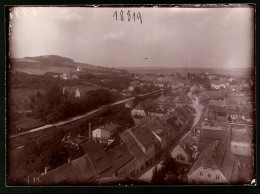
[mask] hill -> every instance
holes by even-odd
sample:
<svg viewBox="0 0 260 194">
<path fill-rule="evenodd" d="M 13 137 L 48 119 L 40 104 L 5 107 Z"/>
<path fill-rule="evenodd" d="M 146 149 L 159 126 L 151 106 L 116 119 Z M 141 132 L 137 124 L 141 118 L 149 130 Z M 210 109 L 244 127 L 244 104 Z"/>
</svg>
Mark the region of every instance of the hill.
<svg viewBox="0 0 260 194">
<path fill-rule="evenodd" d="M 10 71 L 16 71 L 23 72 L 31 74 L 39 74 L 37 75 L 43 74 L 48 72 L 57 73 L 62 73 L 70 71 L 75 71 L 79 66 L 83 71 L 87 71 L 90 73 L 97 74 L 101 74 L 111 72 L 118 72 L 118 70 L 111 68 L 104 67 L 91 65 L 86 63 L 82 63 L 74 62 L 72 59 L 55 55 L 47 55 L 45 56 L 26 57 L 22 58 L 10 58 L 9 61 L 10 67 Z"/>
</svg>

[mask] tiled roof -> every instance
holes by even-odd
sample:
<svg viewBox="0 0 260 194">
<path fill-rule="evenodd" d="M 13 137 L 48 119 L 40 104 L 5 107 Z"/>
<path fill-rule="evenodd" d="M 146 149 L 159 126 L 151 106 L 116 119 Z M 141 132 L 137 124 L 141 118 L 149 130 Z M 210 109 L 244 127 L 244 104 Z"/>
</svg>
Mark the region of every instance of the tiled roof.
<svg viewBox="0 0 260 194">
<path fill-rule="evenodd" d="M 129 162 L 134 159 L 130 152 L 127 148 L 125 144 L 120 144 L 120 145 L 116 147 L 107 153 L 111 160 L 113 165 L 113 168 L 116 170 L 120 168 Z"/>
<path fill-rule="evenodd" d="M 39 178 L 41 182 L 40 183 L 44 185 L 48 185 L 69 184 L 80 184 L 87 183 L 95 178 L 95 173 L 93 168 L 90 162 L 86 156 L 86 155 L 83 156 L 73 161 L 53 170 L 48 172 L 47 173 L 40 176 Z"/>
<path fill-rule="evenodd" d="M 151 119 L 146 125 L 147 127 L 159 136 L 162 137 L 166 136 L 169 132 L 170 130 L 169 126 L 168 128 L 167 126 L 163 121 L 155 117 L 151 117 Z"/>
<path fill-rule="evenodd" d="M 139 143 L 146 148 L 153 144 L 154 142 L 155 144 L 156 139 L 155 135 L 149 130 L 147 126 L 139 126 L 132 128 L 130 131 L 130 132 Z"/>
<path fill-rule="evenodd" d="M 207 147 L 214 141 L 216 140 L 224 142 L 228 146 L 230 142 L 229 137 L 230 139 L 230 131 L 228 127 L 226 126 L 220 126 L 215 123 L 215 127 L 213 123 L 213 126 L 202 126 L 201 130 L 200 131 L 200 137 L 199 141 L 198 150 L 201 151 L 205 149 Z"/>
<path fill-rule="evenodd" d="M 87 142 L 83 144 L 82 143 L 82 147 L 89 159 L 96 172 L 96 174 L 99 174 L 107 170 L 112 167 L 112 164 L 107 154 L 102 147 L 101 144 L 94 141 L 90 141 L 92 142 Z"/>
<path fill-rule="evenodd" d="M 182 91 L 178 91 L 180 92 L 177 92 L 177 94 L 174 99 L 175 103 L 176 102 L 182 103 L 181 102 L 191 103 L 191 99 Z"/>
<path fill-rule="evenodd" d="M 127 130 L 125 131 L 119 135 L 122 140 L 126 145 L 132 155 L 138 160 L 143 158 L 144 157 L 144 153 L 140 147 L 137 143 L 133 136 L 131 134 L 129 130 Z"/>
<path fill-rule="evenodd" d="M 165 120 L 165 121 L 170 127 L 170 128 L 175 130 L 176 128 L 182 125 L 182 123 L 178 120 L 179 119 L 175 116 L 172 117 Z"/>
<path fill-rule="evenodd" d="M 233 155 L 229 149 L 227 149 L 225 144 L 221 141 L 215 140 L 208 146 L 203 150 L 199 156 L 199 157 L 193 165 L 191 169 L 188 174 L 188 176 L 192 174 L 195 170 L 202 166 L 208 168 L 219 169 L 229 182 L 232 183 L 236 182 L 238 177 L 238 161 L 234 155 Z"/>
</svg>

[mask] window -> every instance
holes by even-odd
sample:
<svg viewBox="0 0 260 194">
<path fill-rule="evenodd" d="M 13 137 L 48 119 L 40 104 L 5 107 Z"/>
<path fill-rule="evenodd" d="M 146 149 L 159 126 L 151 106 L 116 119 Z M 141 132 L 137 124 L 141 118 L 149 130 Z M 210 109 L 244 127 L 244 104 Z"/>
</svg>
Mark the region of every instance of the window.
<svg viewBox="0 0 260 194">
<path fill-rule="evenodd" d="M 216 179 L 219 180 L 219 175 L 216 175 Z"/>
<path fill-rule="evenodd" d="M 200 172 L 200 176 L 203 176 L 203 172 Z"/>
<path fill-rule="evenodd" d="M 208 178 L 211 178 L 211 174 L 208 174 Z"/>
</svg>

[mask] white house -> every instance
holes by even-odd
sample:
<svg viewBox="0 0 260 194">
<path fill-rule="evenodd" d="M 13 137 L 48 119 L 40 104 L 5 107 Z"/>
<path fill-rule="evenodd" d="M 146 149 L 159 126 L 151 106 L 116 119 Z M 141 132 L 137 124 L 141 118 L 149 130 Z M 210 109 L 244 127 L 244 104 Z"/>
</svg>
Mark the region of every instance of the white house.
<svg viewBox="0 0 260 194">
<path fill-rule="evenodd" d="M 120 126 L 116 124 L 107 124 L 105 125 L 104 125 L 92 131 L 92 135 L 93 139 L 103 140 L 107 140 L 111 138 L 112 138 L 112 137 L 119 128 Z"/>
</svg>

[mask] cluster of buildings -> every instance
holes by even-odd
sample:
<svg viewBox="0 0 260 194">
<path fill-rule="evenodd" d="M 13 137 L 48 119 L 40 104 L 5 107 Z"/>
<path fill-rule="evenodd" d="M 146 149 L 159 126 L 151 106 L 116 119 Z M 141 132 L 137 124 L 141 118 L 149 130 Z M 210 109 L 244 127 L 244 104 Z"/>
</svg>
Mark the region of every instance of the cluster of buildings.
<svg viewBox="0 0 260 194">
<path fill-rule="evenodd" d="M 245 175 L 241 175 L 241 171 L 252 172 L 254 167 L 254 145 L 253 141 L 254 137 L 254 124 L 255 120 L 254 115 L 254 110 L 255 104 L 253 96 L 250 95 L 239 90 L 235 91 L 227 87 L 225 90 L 207 91 L 203 90 L 198 94 L 195 95 L 200 101 L 204 101 L 205 108 L 204 111 L 204 115 L 200 124 L 193 128 L 189 135 L 182 139 L 178 146 L 175 149 L 173 156 L 177 160 L 181 160 L 191 164 L 191 168 L 187 174 L 188 184 L 237 184 L 251 181 L 254 175 L 249 173 Z M 246 169 L 249 165 L 252 169 Z"/>
<path fill-rule="evenodd" d="M 64 80 L 78 80 L 79 78 L 78 74 L 83 70 L 79 67 L 77 67 L 76 71 L 72 71 L 66 72 L 62 74 L 53 75 L 54 78 L 60 78 Z"/>
<path fill-rule="evenodd" d="M 162 152 L 168 150 L 181 136 L 188 126 L 186 125 L 192 116 L 190 108 L 186 104 L 178 105 L 178 99 L 170 109 L 157 112 L 157 107 L 163 106 L 170 103 L 178 95 L 187 95 L 181 92 L 175 95 L 161 96 L 157 99 L 148 99 L 141 101 L 133 107 L 131 113 L 134 119 L 137 113 L 140 117 L 135 120 L 135 126 L 123 130 L 118 124 L 112 123 L 106 124 L 93 130 L 89 130 L 89 141 L 80 145 L 84 151 L 84 155 L 74 160 L 70 161 L 64 165 L 48 172 L 47 169 L 44 173 L 31 175 L 28 179 L 28 184 L 44 185 L 71 184 L 93 184 L 104 179 L 118 179 L 126 177 L 136 177 L 160 158 Z M 120 143 L 111 149 L 106 149 L 114 140 L 116 137 L 120 139 Z"/>
<path fill-rule="evenodd" d="M 192 127 L 188 125 L 192 119 L 194 111 L 191 99 L 184 90 L 194 87 L 189 81 L 175 82 L 177 78 L 166 76 L 154 82 L 155 86 L 172 88 L 171 92 L 163 94 L 155 99 L 150 98 L 137 102 L 131 100 L 125 103 L 125 107 L 131 111 L 131 116 L 134 122 L 134 126 L 127 129 L 122 129 L 119 125 L 112 123 L 101 126 L 93 130 L 89 130 L 89 141 L 85 142 L 81 146 L 84 151 L 84 155 L 58 168 L 48 172 L 28 177 L 28 184 L 44 185 L 63 184 L 94 184 L 105 179 L 118 179 L 126 177 L 136 177 L 160 159 L 161 153 L 168 150 L 178 142 L 178 143 L 171 155 L 178 161 L 184 162 L 190 165 L 190 168 L 186 175 L 189 184 L 237 184 L 241 179 L 239 171 L 247 166 L 244 162 L 240 160 L 240 156 L 249 158 L 253 163 L 254 157 L 253 145 L 254 123 L 254 109 L 255 105 L 254 98 L 239 90 L 234 90 L 228 86 L 232 80 L 222 80 L 211 77 L 211 86 L 217 90 L 213 91 L 207 91 L 198 86 L 199 92 L 191 96 L 199 103 L 203 101 L 205 106 L 202 115 L 201 121 L 197 126 L 193 127 L 190 133 L 177 142 L 182 136 L 186 132 Z M 63 88 L 63 93 L 67 92 L 73 96 L 78 97 L 82 96 L 85 92 L 76 87 L 72 88 Z M 139 81 L 133 81 L 127 90 L 123 91 L 126 97 L 131 95 L 134 90 L 143 86 Z M 119 138 L 119 143 L 111 149 L 106 149 L 106 147 L 113 143 L 116 138 Z M 250 176 L 244 179 L 250 180 Z M 244 88 L 245 83 L 242 83 Z"/>
</svg>

